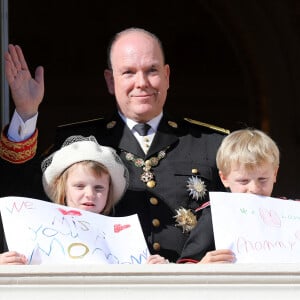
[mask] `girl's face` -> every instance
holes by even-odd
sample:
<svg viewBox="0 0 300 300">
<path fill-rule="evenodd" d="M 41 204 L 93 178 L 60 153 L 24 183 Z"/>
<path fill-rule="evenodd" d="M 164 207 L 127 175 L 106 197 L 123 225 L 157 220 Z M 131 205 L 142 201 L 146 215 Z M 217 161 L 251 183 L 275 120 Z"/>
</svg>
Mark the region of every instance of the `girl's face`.
<svg viewBox="0 0 300 300">
<path fill-rule="evenodd" d="M 230 173 L 226 177 L 220 170 L 219 174 L 224 186 L 230 189 L 231 192 L 236 193 L 249 193 L 266 196 L 271 196 L 274 184 L 277 176 L 278 168 L 274 168 L 273 164 L 265 163 L 253 169 L 246 169 L 243 165 L 237 164 L 232 165 Z"/>
<path fill-rule="evenodd" d="M 84 166 L 80 164 L 76 164 L 68 170 L 68 177 L 66 183 L 66 202 L 69 207 L 77 208 L 96 213 L 101 213 L 103 210 L 106 204 L 109 192 L 109 187 L 110 179 L 109 174 L 103 173 L 99 176 L 95 175 L 93 171 Z"/>
</svg>

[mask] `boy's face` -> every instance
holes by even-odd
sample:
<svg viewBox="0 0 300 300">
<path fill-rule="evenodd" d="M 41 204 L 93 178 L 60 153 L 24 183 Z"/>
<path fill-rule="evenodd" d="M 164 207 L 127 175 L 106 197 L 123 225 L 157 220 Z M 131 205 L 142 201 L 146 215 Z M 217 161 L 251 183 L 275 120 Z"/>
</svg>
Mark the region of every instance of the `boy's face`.
<svg viewBox="0 0 300 300">
<path fill-rule="evenodd" d="M 241 164 L 234 164 L 231 166 L 231 170 L 229 174 L 225 176 L 220 170 L 219 173 L 221 180 L 226 188 L 229 188 L 231 192 L 236 193 L 249 193 L 266 196 L 271 196 L 274 184 L 276 180 L 278 169 L 274 167 L 271 163 L 265 163 L 254 168 L 252 169 L 247 169 Z"/>
</svg>

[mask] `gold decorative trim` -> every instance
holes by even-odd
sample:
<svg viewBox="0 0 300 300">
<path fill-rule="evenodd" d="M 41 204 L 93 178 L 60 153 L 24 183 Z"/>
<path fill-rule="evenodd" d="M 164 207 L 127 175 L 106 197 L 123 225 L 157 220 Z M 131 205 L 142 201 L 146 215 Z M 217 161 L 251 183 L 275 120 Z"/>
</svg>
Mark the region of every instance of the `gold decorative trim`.
<svg viewBox="0 0 300 300">
<path fill-rule="evenodd" d="M 168 125 L 174 128 L 178 128 L 178 124 L 177 123 L 172 121 L 168 121 Z"/>
<path fill-rule="evenodd" d="M 20 164 L 25 162 L 31 159 L 35 156 L 37 148 L 37 144 L 38 130 L 36 129 L 34 133 L 31 137 L 24 141 L 20 142 L 15 142 L 11 141 L 6 137 L 5 133 L 5 129 L 4 129 L 1 134 L 0 147 L 0 156 L 1 158 L 14 164 Z"/>
<path fill-rule="evenodd" d="M 63 124 L 56 126 L 59 128 L 61 128 L 74 125 L 83 124 L 96 121 L 105 119 L 101 117 L 102 118 L 98 118 L 87 120 L 81 121 L 70 123 Z"/>
<path fill-rule="evenodd" d="M 129 152 L 123 151 L 125 153 L 125 157 L 127 161 L 132 161 L 135 166 L 143 169 L 143 173 L 141 174 L 140 179 L 143 182 L 150 188 L 154 188 L 156 185 L 156 183 L 154 179 L 155 177 L 152 168 L 157 166 L 158 165 L 160 160 L 166 157 L 166 153 L 169 146 L 167 148 L 158 152 L 157 156 L 150 157 L 150 158 L 146 160 L 146 161 L 141 158 L 137 157 L 133 154 Z"/>
<path fill-rule="evenodd" d="M 191 123 L 194 124 L 202 126 L 207 127 L 216 131 L 221 132 L 227 134 L 231 133 L 230 132 L 230 130 L 219 127 L 208 123 L 206 123 L 199 121 L 188 118 L 184 118 L 185 121 L 186 119 L 186 121 Z"/>
<path fill-rule="evenodd" d="M 107 123 L 106 127 L 107 129 L 111 129 L 114 128 L 117 122 L 116 121 L 112 121 L 108 123 Z"/>
</svg>

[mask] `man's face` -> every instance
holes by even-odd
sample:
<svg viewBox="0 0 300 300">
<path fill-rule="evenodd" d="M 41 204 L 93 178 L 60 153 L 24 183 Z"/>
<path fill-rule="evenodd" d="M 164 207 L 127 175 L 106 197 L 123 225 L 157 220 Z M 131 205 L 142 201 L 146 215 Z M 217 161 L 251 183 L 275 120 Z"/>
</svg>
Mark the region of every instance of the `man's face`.
<svg viewBox="0 0 300 300">
<path fill-rule="evenodd" d="M 160 114 L 166 101 L 167 91 L 169 87 L 169 66 L 164 64 L 162 53 L 157 41 L 143 33 L 139 32 L 130 32 L 120 37 L 115 43 L 112 49 L 111 54 L 112 71 L 108 70 L 105 71 L 105 77 L 110 93 L 115 95 L 118 107 L 121 113 L 126 117 L 139 122 L 146 122 Z"/>
<path fill-rule="evenodd" d="M 224 186 L 230 189 L 231 192 L 236 193 L 249 193 L 266 196 L 271 196 L 274 184 L 277 176 L 278 168 L 274 168 L 273 164 L 269 163 L 265 163 L 256 167 L 257 168 L 249 169 L 245 168 L 242 164 L 234 164 L 231 166 L 231 170 L 229 174 L 225 176 L 220 170 L 219 174 Z"/>
</svg>

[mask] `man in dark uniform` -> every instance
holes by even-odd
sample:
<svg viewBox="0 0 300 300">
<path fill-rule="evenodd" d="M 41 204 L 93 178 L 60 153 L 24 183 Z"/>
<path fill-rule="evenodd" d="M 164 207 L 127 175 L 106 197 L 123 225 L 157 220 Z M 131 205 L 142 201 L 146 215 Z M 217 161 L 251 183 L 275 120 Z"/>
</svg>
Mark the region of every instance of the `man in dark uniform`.
<svg viewBox="0 0 300 300">
<path fill-rule="evenodd" d="M 202 198 L 192 197 L 187 187 L 188 180 L 193 178 L 202 180 L 206 190 L 222 190 L 222 185 L 218 179 L 218 174 L 215 164 L 215 154 L 223 135 L 212 129 L 183 120 L 179 121 L 169 118 L 165 114 L 160 122 L 153 140 L 147 154 L 145 154 L 133 134 L 118 115 L 110 120 L 101 120 L 60 127 L 58 131 L 59 140 L 57 144 L 61 144 L 67 137 L 74 134 L 93 135 L 104 145 L 110 146 L 116 149 L 129 170 L 130 178 L 130 184 L 125 196 L 115 209 L 115 215 L 122 216 L 138 213 L 143 230 L 151 252 L 167 257 L 171 261 L 176 261 L 190 232 L 175 223 L 176 210 L 182 208 L 194 210 L 208 201 L 208 195 L 206 191 Z M 150 180 L 141 178 L 147 161 L 154 161 L 154 165 L 149 167 Z M 214 244 L 212 243 L 207 250 L 214 250 Z"/>
<path fill-rule="evenodd" d="M 156 36 L 142 29 L 130 28 L 117 34 L 109 47 L 108 69 L 104 73 L 109 92 L 115 96 L 118 112 L 109 120 L 102 119 L 67 125 L 58 127 L 56 140 L 53 150 L 57 149 L 68 136 L 76 134 L 95 136 L 100 144 L 115 148 L 129 170 L 130 182 L 128 190 L 115 209 L 115 216 L 123 216 L 137 213 L 151 253 L 157 253 L 175 263 L 178 259 L 190 232 L 197 222 L 201 222 L 201 216 L 208 208 L 208 191 L 224 190 L 218 175 L 215 158 L 218 147 L 227 131 L 220 128 L 188 119 L 176 120 L 168 116 L 163 110 L 169 86 L 170 67 L 165 62 L 161 43 Z M 20 47 L 10 45 L 10 53 L 6 53 L 6 74 L 16 106 L 17 121 L 23 123 L 36 118 L 38 106 L 42 100 L 43 90 L 43 68 L 37 69 L 35 79 L 31 78 Z M 15 163 L 28 161 L 35 155 L 34 144 L 31 139 L 38 132 L 34 129 L 29 131 L 24 124 L 17 126 L 18 132 L 12 130 L 12 121 L 8 132 L 2 136 L 0 154 L 3 159 Z M 211 228 L 211 219 L 203 217 L 203 235 L 208 234 L 208 242 L 203 245 L 203 252 L 214 250 L 214 242 L 210 231 L 206 233 L 206 227 Z M 31 102 L 27 101 L 23 91 L 17 90 L 16 80 L 32 82 Z M 16 141 L 20 151 L 16 156 L 10 140 Z M 27 134 L 24 139 L 19 137 L 22 128 L 26 128 Z M 30 99 L 29 92 L 26 98 Z M 25 139 L 27 147 L 23 144 Z"/>
</svg>

